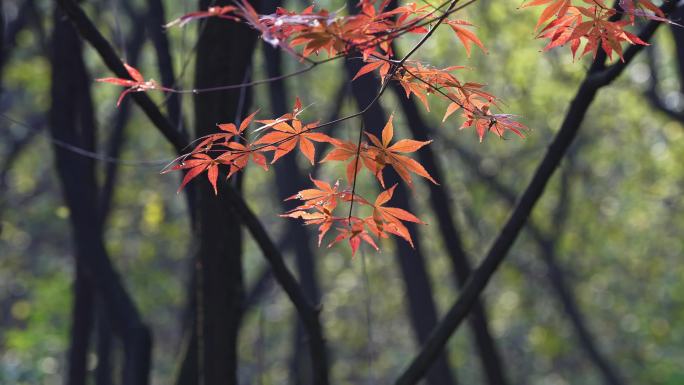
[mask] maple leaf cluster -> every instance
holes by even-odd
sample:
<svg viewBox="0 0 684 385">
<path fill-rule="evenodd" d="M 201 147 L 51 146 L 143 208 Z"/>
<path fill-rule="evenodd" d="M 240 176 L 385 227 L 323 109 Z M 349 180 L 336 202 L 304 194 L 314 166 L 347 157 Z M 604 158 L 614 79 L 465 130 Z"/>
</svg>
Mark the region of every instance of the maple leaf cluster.
<svg viewBox="0 0 684 385">
<path fill-rule="evenodd" d="M 471 46 L 475 45 L 487 52 L 482 42 L 469 28 L 474 26 L 465 20 L 453 19 L 438 11 L 456 0 L 445 3 L 428 12 L 428 6 L 420 7 L 411 3 L 388 10 L 389 0 L 360 0 L 358 14 L 343 15 L 323 9 L 315 11 L 313 4 L 299 13 L 278 7 L 274 14 L 260 15 L 246 0 L 242 0 L 234 6 L 211 7 L 206 11 L 192 12 L 168 23 L 167 27 L 184 25 L 194 20 L 212 17 L 244 22 L 260 32 L 262 39 L 271 44 L 277 46 L 303 60 L 323 52 L 332 58 L 358 53 L 366 64 L 359 70 L 354 79 L 377 70 L 383 82 L 397 80 L 405 90 L 407 98 L 414 94 L 429 112 L 428 95 L 433 94 L 448 102 L 445 118 L 461 107 L 466 121 L 460 128 L 476 127 L 481 142 L 488 131 L 502 137 L 508 129 L 520 136 L 524 126 L 512 121 L 513 115 L 496 115 L 491 112 L 497 106 L 495 97 L 483 91 L 484 84 L 469 82 L 462 82 L 451 73 L 455 69 L 466 68 L 457 66 L 439 69 L 421 63 L 395 60 L 392 44 L 395 39 L 405 33 L 426 34 L 430 25 L 438 20 L 451 28 L 465 48 L 467 55 L 471 55 Z M 147 86 L 141 85 L 124 91 L 122 98 L 129 92 L 160 88 L 155 83 Z M 127 82 L 127 79 L 111 79 L 120 82 Z"/>
<path fill-rule="evenodd" d="M 474 83 L 463 83 L 450 72 L 462 67 L 434 68 L 417 62 L 397 64 L 392 47 L 393 40 L 405 33 L 426 34 L 429 30 L 425 27 L 439 19 L 435 15 L 438 8 L 428 13 L 427 6 L 419 7 L 413 2 L 387 11 L 389 1 L 363 0 L 358 4 L 359 13 L 354 15 L 342 15 L 324 10 L 315 11 L 313 5 L 298 13 L 280 7 L 271 15 L 260 15 L 245 0 L 232 7 L 222 7 L 219 14 L 225 19 L 227 12 L 241 19 L 260 32 L 263 39 L 273 45 L 304 59 L 324 51 L 330 57 L 359 53 L 366 64 L 359 70 L 354 79 L 377 70 L 383 82 L 387 80 L 398 81 L 406 91 L 407 98 L 414 94 L 429 111 L 427 95 L 433 94 L 449 103 L 445 118 L 461 107 L 466 122 L 459 128 L 475 127 L 481 142 L 488 131 L 502 137 L 508 129 L 521 137 L 524 126 L 512 120 L 513 115 L 498 115 L 491 113 L 492 109 L 498 107 L 493 96 L 483 91 L 484 84 Z M 473 44 L 486 52 L 483 42 L 468 28 L 474 27 L 468 21 L 446 17 L 443 22 L 450 27 L 461 42 L 469 57 Z M 183 25 L 188 20 L 214 16 L 218 11 L 197 12 L 186 15 L 170 23 Z"/>
<path fill-rule="evenodd" d="M 328 246 L 329 247 L 345 239 L 349 241 L 353 255 L 357 250 L 361 243 L 365 242 L 377 250 L 379 249 L 373 237 L 379 238 L 386 238 L 391 234 L 401 237 L 413 246 L 411 235 L 403 222 L 424 223 L 414 215 L 404 209 L 384 206 L 392 197 L 397 184 L 379 194 L 373 203 L 356 194 L 348 189 L 341 190 L 338 181 L 333 185 L 311 178 L 316 188 L 303 190 L 286 200 L 299 199 L 304 203 L 280 216 L 301 219 L 308 225 L 312 224 L 319 225 L 319 235 L 318 242 L 320 247 L 323 238 L 333 225 L 337 225 L 338 234 Z M 350 216 L 335 216 L 334 211 L 337 207 L 339 201 L 358 204 L 372 209 L 372 214 L 366 217 Z"/>
<path fill-rule="evenodd" d="M 611 60 L 614 52 L 623 61 L 623 43 L 642 45 L 649 45 L 636 35 L 627 31 L 625 27 L 634 25 L 637 17 L 675 24 L 667 19 L 662 11 L 649 0 L 619 0 L 619 10 L 605 4 L 605 0 L 533 0 L 523 6 L 544 6 L 544 10 L 537 22 L 536 29 L 546 24 L 540 31 L 538 37 L 550 40 L 543 50 L 547 50 L 560 46 L 568 45 L 575 59 L 583 40 L 585 44 L 579 58 L 591 52 L 595 58 L 600 48 L 604 51 Z M 628 17 L 621 19 L 622 13 Z"/>
<path fill-rule="evenodd" d="M 443 117 L 443 121 L 460 109 L 465 120 L 460 129 L 474 127 L 481 143 L 487 133 L 491 132 L 500 137 L 504 137 L 506 132 L 510 131 L 519 136 L 524 137 L 522 131 L 526 129 L 524 125 L 514 120 L 514 114 L 496 114 L 491 112 L 492 107 L 498 107 L 496 97 L 485 91 L 483 84 L 472 82 L 463 83 L 450 72 L 464 67 L 453 66 L 443 69 L 435 69 L 420 63 L 408 63 L 393 77 L 403 88 L 407 97 L 413 94 L 420 100 L 428 111 L 430 110 L 427 95 L 433 94 L 449 103 Z"/>
<path fill-rule="evenodd" d="M 375 1 L 362 1 L 359 5 L 361 12 L 356 15 L 343 15 L 323 9 L 315 12 L 313 4 L 299 13 L 279 7 L 274 14 L 260 15 L 246 0 L 242 0 L 234 6 L 211 7 L 206 11 L 192 12 L 168 23 L 167 27 L 184 25 L 193 20 L 211 17 L 218 17 L 245 22 L 261 34 L 262 39 L 300 57 L 306 57 L 324 51 L 331 56 L 357 51 L 362 52 L 365 57 L 380 50 L 386 53 L 390 51 L 391 41 L 402 33 L 425 33 L 429 31 L 420 23 L 425 21 L 426 7 L 419 7 L 412 3 L 386 11 L 381 11 L 387 7 L 388 2 L 384 2 L 380 7 L 376 7 Z M 301 47 L 301 53 L 295 53 L 294 47 Z"/>
<path fill-rule="evenodd" d="M 329 143 L 333 148 L 320 162 L 338 161 L 347 163 L 347 188 L 341 189 L 338 180 L 334 185 L 311 178 L 316 188 L 303 190 L 286 200 L 299 199 L 304 203 L 282 216 L 301 219 L 307 224 L 319 225 L 319 246 L 326 232 L 335 226 L 339 233 L 329 246 L 347 238 L 354 254 L 363 240 L 377 249 L 373 236 L 379 239 L 394 234 L 413 244 L 410 233 L 402 221 L 422 223 L 418 218 L 402 209 L 383 206 L 390 200 L 396 185 L 386 190 L 382 171 L 391 166 L 408 185 L 412 186 L 412 173 L 436 183 L 422 165 L 407 155 L 432 142 L 403 139 L 391 144 L 394 135 L 393 116 L 389 119 L 382 132 L 381 139 L 370 133 L 365 133 L 370 142 L 363 141 L 359 144 L 334 138 L 314 130 L 318 128 L 318 122 L 305 123 L 299 118 L 303 107 L 298 97 L 292 111 L 275 119 L 255 120 L 256 112 L 247 117 L 237 126 L 231 123 L 218 125 L 219 132 L 199 139 L 194 149 L 166 171 L 187 170 L 179 191 L 190 181 L 205 172 L 214 192 L 218 193 L 217 183 L 221 168 L 225 169 L 228 178 L 246 166 L 250 160 L 265 170 L 272 164 L 296 149 L 313 165 L 316 160 L 316 143 Z M 354 192 L 356 176 L 365 167 L 376 177 L 383 189 L 373 203 Z M 334 214 L 339 202 L 372 208 L 372 213 L 365 217 L 351 215 L 343 216 Z M 246 129 L 254 122 L 260 125 L 254 131 L 254 140 L 248 143 L 244 134 Z M 267 156 L 272 159 L 268 163 Z"/>
<path fill-rule="evenodd" d="M 320 162 L 346 162 L 346 187 L 342 188 L 339 179 L 332 183 L 311 178 L 314 187 L 302 190 L 286 200 L 300 200 L 300 205 L 280 216 L 303 220 L 306 225 L 318 225 L 319 245 L 334 226 L 338 233 L 328 246 L 347 239 L 354 254 L 363 242 L 378 250 L 377 241 L 394 234 L 414 246 L 405 222 L 424 223 L 416 216 L 401 208 L 386 206 L 397 186 L 386 187 L 383 172 L 391 167 L 410 188 L 416 175 L 437 184 L 426 169 L 409 155 L 432 142 L 403 139 L 394 141 L 393 116 L 389 118 L 379 137 L 368 132 L 356 142 L 335 138 L 315 130 L 332 123 L 305 122 L 301 119 L 302 105 L 298 97 L 292 111 L 275 119 L 255 120 L 258 110 L 242 120 L 238 125 L 231 123 L 218 124 L 218 132 L 198 139 L 193 150 L 163 172 L 185 170 L 179 191 L 193 179 L 204 173 L 216 194 L 218 178 L 223 173 L 229 178 L 252 162 L 264 170 L 296 149 L 313 165 L 316 161 L 316 146 L 325 143 L 333 148 Z M 358 14 L 344 15 L 311 6 L 298 13 L 279 7 L 274 14 L 261 15 L 245 0 L 241 0 L 233 6 L 210 7 L 205 11 L 192 12 L 168 23 L 167 27 L 182 26 L 194 20 L 213 17 L 247 24 L 259 32 L 263 40 L 303 60 L 311 61 L 310 56 L 325 53 L 329 59 L 357 54 L 364 63 L 352 80 L 378 71 L 382 84 L 378 99 L 389 82 L 398 82 L 408 97 L 415 96 L 429 112 L 428 94 L 447 102 L 443 122 L 457 111 L 461 111 L 464 122 L 460 128 L 473 128 L 481 142 L 488 132 L 503 137 L 509 130 L 522 138 L 525 128 L 512 114 L 491 112 L 499 108 L 496 97 L 484 90 L 484 84 L 462 81 L 454 73 L 464 66 L 438 68 L 405 58 L 396 60 L 392 42 L 405 33 L 423 34 L 425 40 L 440 23 L 451 28 L 469 56 L 474 45 L 487 52 L 482 42 L 471 29 L 473 25 L 466 21 L 450 17 L 458 0 L 451 0 L 435 7 L 421 6 L 411 3 L 388 10 L 389 0 L 360 0 Z M 622 43 L 647 44 L 623 28 L 634 23 L 636 17 L 666 21 L 665 15 L 649 0 L 620 0 L 619 5 L 628 18 L 619 20 L 614 9 L 605 6 L 604 0 L 532 0 L 523 6 L 545 6 L 536 26 L 540 37 L 551 39 L 546 49 L 569 44 L 574 57 L 582 42 L 586 42 L 580 56 L 603 49 L 609 57 L 615 52 L 622 58 Z M 128 93 L 152 90 L 176 92 L 142 76 L 135 68 L 125 65 L 131 79 L 107 78 L 97 80 L 126 87 L 118 99 L 117 106 Z M 366 199 L 356 192 L 356 178 L 364 168 L 380 182 L 381 190 L 375 199 Z M 353 206 L 368 215 L 354 215 Z M 247 135 L 249 125 L 259 125 Z"/>
<path fill-rule="evenodd" d="M 331 138 L 330 142 L 334 148 L 321 162 L 336 161 L 347 162 L 346 175 L 348 185 L 352 187 L 339 191 L 339 181 L 332 187 L 326 183 L 311 179 L 320 190 L 303 190 L 289 199 L 300 199 L 304 203 L 283 216 L 304 219 L 306 224 L 319 224 L 319 247 L 324 234 L 336 223 L 339 234 L 329 246 L 348 238 L 353 255 L 363 240 L 376 249 L 378 248 L 371 235 L 379 239 L 388 237 L 390 233 L 407 241 L 413 247 L 412 236 L 402 221 L 422 223 L 416 216 L 403 209 L 384 206 L 392 197 L 397 184 L 387 189 L 383 177 L 383 171 L 390 166 L 409 186 L 413 186 L 412 173 L 424 178 L 433 183 L 437 183 L 420 163 L 406 155 L 414 152 L 431 142 L 403 139 L 391 144 L 394 135 L 393 116 L 390 117 L 379 138 L 369 132 L 364 132 L 370 143 L 363 141 L 356 143 Z M 364 166 L 379 180 L 383 190 L 372 203 L 356 193 L 354 189 L 356 177 Z M 349 215 L 345 217 L 337 217 L 332 214 L 337 205 L 337 197 L 346 202 L 372 208 L 372 213 L 366 217 L 353 216 L 350 209 L 346 211 Z"/>
</svg>

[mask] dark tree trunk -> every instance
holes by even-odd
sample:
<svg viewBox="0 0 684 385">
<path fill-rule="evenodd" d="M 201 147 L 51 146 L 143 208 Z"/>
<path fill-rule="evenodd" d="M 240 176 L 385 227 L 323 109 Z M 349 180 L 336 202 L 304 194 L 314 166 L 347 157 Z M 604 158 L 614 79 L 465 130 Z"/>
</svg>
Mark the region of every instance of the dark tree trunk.
<svg viewBox="0 0 684 385">
<path fill-rule="evenodd" d="M 556 237 L 547 236 L 534 221 L 529 221 L 527 229 L 536 243 L 542 259 L 546 265 L 549 283 L 568 317 L 571 325 L 577 335 L 580 346 L 603 377 L 605 385 L 621 385 L 625 383 L 616 367 L 614 367 L 608 358 L 602 354 L 597 344 L 597 340 L 592 334 L 574 294 L 572 287 L 566 279 L 563 267 L 558 261 L 556 246 Z M 468 168 L 473 171 L 474 175 L 485 183 L 509 205 L 514 205 L 516 200 L 516 194 L 510 187 L 500 183 L 496 179 L 478 172 L 479 161 L 475 155 L 462 148 L 458 148 L 457 152 Z M 561 175 L 561 195 L 559 199 L 559 204 L 554 215 L 554 228 L 558 234 L 563 222 L 567 219 L 569 185 L 567 171 Z"/>
<path fill-rule="evenodd" d="M 3 80 L 3 73 L 2 69 L 6 60 L 8 53 L 6 48 L 5 39 L 5 31 L 6 25 L 5 20 L 4 9 L 0 3 L 0 94 L 2 91 L 2 86 L 4 85 Z"/>
<path fill-rule="evenodd" d="M 555 291 L 567 316 L 568 316 L 578 338 L 580 347 L 584 350 L 591 361 L 596 367 L 603 378 L 605 385 L 624 385 L 625 383 L 620 377 L 617 371 L 603 354 L 599 350 L 596 344 L 596 340 L 588 328 L 584 318 L 577 303 L 574 295 L 566 281 L 565 276 L 561 267 L 556 260 L 556 246 L 554 240 L 548 239 L 539 239 L 538 244 L 541 255 L 546 265 L 549 282 Z"/>
<path fill-rule="evenodd" d="M 74 334 L 70 351 L 70 383 L 85 383 L 85 354 L 87 350 L 88 337 L 82 333 L 90 333 L 92 321 L 92 305 L 94 292 L 101 295 L 113 318 L 115 329 L 124 342 L 125 360 L 123 364 L 122 381 L 127 384 L 148 384 L 150 364 L 151 338 L 148 330 L 141 321 L 136 308 L 122 284 L 118 275 L 112 266 L 102 238 L 101 218 L 98 214 L 98 188 L 95 176 L 94 161 L 55 144 L 55 159 L 66 202 L 69 209 L 75 247 L 77 277 L 76 290 L 90 288 L 78 280 L 82 277 L 94 287 L 96 291 L 77 292 L 74 314 L 79 316 L 74 320 Z M 68 144 L 90 151 L 94 151 L 94 117 L 88 87 L 91 81 L 82 59 L 80 42 L 77 33 L 60 12 L 56 10 L 54 20 L 52 63 L 52 105 L 50 113 L 51 133 L 56 143 Z M 89 305 L 89 312 L 80 311 Z"/>
<path fill-rule="evenodd" d="M 237 337 L 242 314 L 243 292 L 241 226 L 236 216 L 226 216 L 225 203 L 220 193 L 216 196 L 210 185 L 203 180 L 188 187 L 195 189 L 197 199 L 196 234 L 198 245 L 193 293 L 194 323 L 192 334 L 178 381 L 179 384 L 197 384 L 202 385 L 237 384 Z M 247 26 L 211 17 L 199 26 L 200 36 L 198 40 L 195 85 L 199 89 L 220 85 L 241 83 L 247 80 L 251 65 L 251 58 L 256 42 L 256 33 Z M 250 89 L 246 87 L 241 89 L 195 94 L 195 130 L 197 138 L 216 131 L 216 123 L 235 122 L 245 115 L 250 102 Z M 228 5 L 229 1 L 212 2 L 203 0 L 199 2 L 199 9 L 205 9 L 209 6 Z"/>
<path fill-rule="evenodd" d="M 537 244 L 541 257 L 546 265 L 549 282 L 568 317 L 571 325 L 578 337 L 579 345 L 586 353 L 588 357 L 604 378 L 604 383 L 608 385 L 620 385 L 625 383 L 618 369 L 614 367 L 609 358 L 602 354 L 597 344 L 597 340 L 592 334 L 574 294 L 572 286 L 566 279 L 563 267 L 558 261 L 555 238 L 545 234 L 542 230 L 534 221 L 530 221 L 527 226 L 527 230 Z M 475 154 L 464 148 L 456 147 L 456 152 L 463 161 L 467 169 L 471 170 L 474 176 L 479 179 L 508 204 L 512 206 L 516 201 L 516 194 L 514 190 L 500 182 L 494 177 L 479 172 L 479 160 Z M 566 173 L 562 173 L 561 195 L 558 206 L 567 206 L 569 185 Z M 566 207 L 561 210 L 557 207 L 554 216 L 554 229 L 559 229 L 561 225 L 559 221 L 566 220 L 567 214 L 558 211 L 567 211 Z M 570 151 L 577 151 L 576 147 Z"/>
<path fill-rule="evenodd" d="M 112 370 L 114 366 L 112 353 L 114 345 L 113 326 L 111 320 L 112 316 L 107 308 L 106 304 L 99 295 L 96 299 L 96 309 L 95 313 L 96 323 L 95 345 L 97 360 L 97 364 L 94 376 L 96 385 L 113 385 L 113 380 Z"/>
<path fill-rule="evenodd" d="M 397 251 L 396 256 L 405 282 L 411 323 L 419 344 L 423 343 L 437 323 L 437 310 L 435 304 L 416 226 L 412 223 L 405 223 L 411 233 L 415 244 L 415 249 L 401 239 L 395 243 Z M 352 93 L 359 109 L 364 109 L 376 95 L 379 88 L 379 82 L 373 77 L 368 75 L 358 79 L 351 83 Z M 445 354 L 441 354 L 428 373 L 427 378 L 429 383 L 435 385 L 454 384 L 455 379 L 449 367 Z M 401 207 L 411 211 L 408 192 L 403 182 L 390 168 L 384 170 L 386 187 L 398 183 L 391 203 L 397 207 Z M 363 115 L 364 129 L 369 132 L 379 136 L 388 118 L 378 102 Z M 360 60 L 346 60 L 345 66 L 349 80 L 353 78 L 363 64 Z"/>
</svg>

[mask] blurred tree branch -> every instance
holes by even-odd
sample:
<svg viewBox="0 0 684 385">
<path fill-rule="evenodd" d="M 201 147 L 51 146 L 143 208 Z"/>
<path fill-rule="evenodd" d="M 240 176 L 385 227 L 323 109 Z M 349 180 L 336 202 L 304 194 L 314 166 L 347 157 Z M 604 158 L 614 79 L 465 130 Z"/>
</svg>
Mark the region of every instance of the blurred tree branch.
<svg viewBox="0 0 684 385">
<path fill-rule="evenodd" d="M 563 268 L 558 261 L 556 248 L 557 236 L 562 233 L 561 228 L 568 217 L 569 191 L 569 171 L 566 166 L 561 176 L 561 182 L 559 202 L 553 216 L 554 229 L 553 234 L 547 234 L 533 221 L 528 221 L 526 229 L 531 235 L 540 251 L 540 255 L 547 268 L 548 280 L 570 320 L 572 326 L 579 340 L 580 347 L 584 349 L 591 360 L 604 378 L 605 384 L 614 385 L 624 384 L 618 371 L 600 351 L 596 344 L 596 340 L 592 335 L 585 321 L 570 284 L 567 282 Z M 496 194 L 510 205 L 514 205 L 516 201 L 516 192 L 492 176 L 479 171 L 479 161 L 474 153 L 452 141 L 446 141 L 449 146 L 456 148 L 455 152 L 468 167 L 472 174 L 483 182 Z M 570 151 L 574 152 L 578 150 L 580 142 L 579 139 Z"/>
<path fill-rule="evenodd" d="M 537 202 L 542 195 L 547 184 L 574 139 L 587 112 L 599 90 L 608 85 L 619 76 L 626 67 L 644 47 L 639 45 L 630 47 L 624 51 L 623 60 L 605 68 L 605 53 L 601 51 L 586 75 L 569 107 L 559 131 L 548 148 L 531 181 L 520 198 L 501 231 L 496 238 L 480 266 L 474 271 L 459 297 L 439 324 L 419 353 L 397 380 L 396 385 L 415 384 L 425 373 L 444 348 L 448 340 L 457 329 L 463 320 L 471 311 L 479 296 L 485 288 L 512 246 Z M 641 40 L 648 42 L 661 22 L 651 21 L 638 33 Z M 675 8 L 675 2 L 668 2 L 661 8 L 667 15 Z"/>
</svg>

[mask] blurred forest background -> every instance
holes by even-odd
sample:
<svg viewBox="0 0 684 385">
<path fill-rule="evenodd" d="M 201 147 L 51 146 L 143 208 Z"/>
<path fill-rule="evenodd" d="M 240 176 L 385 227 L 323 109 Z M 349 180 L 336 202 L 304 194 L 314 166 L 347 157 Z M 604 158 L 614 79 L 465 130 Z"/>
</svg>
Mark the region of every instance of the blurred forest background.
<svg viewBox="0 0 684 385">
<path fill-rule="evenodd" d="M 197 384 L 198 362 L 215 360 L 217 367 L 201 370 L 208 383 L 237 361 L 237 378 L 241 384 L 310 384 L 307 339 L 292 307 L 253 240 L 227 212 L 217 209 L 204 179 L 191 183 L 193 192 L 176 194 L 180 175 L 158 172 L 177 155 L 130 97 L 115 107 L 119 87 L 94 83 L 92 79 L 113 75 L 90 45 L 83 42 L 53 0 L 2 1 L 0 125 L 0 384 L 63 384 L 81 370 L 92 384 L 136 383 L 121 369 L 147 365 L 129 360 L 137 350 L 151 348 L 150 379 L 151 384 Z M 684 53 L 684 30 L 662 26 L 647 49 L 594 101 L 577 138 L 510 254 L 482 296 L 475 316 L 458 331 L 426 379 L 428 384 L 667 385 L 684 384 Z M 414 227 L 415 251 L 402 241 L 383 240 L 380 253 L 364 248 L 353 260 L 347 247 L 317 248 L 315 230 L 277 216 L 289 208 L 281 200 L 307 186 L 307 174 L 330 180 L 344 175 L 342 169 L 325 165 L 313 168 L 295 155 L 268 172 L 249 167 L 236 185 L 271 235 L 312 302 L 322 304 L 320 317 L 328 344 L 331 384 L 387 384 L 396 378 L 454 299 L 469 267 L 476 265 L 498 232 L 561 122 L 591 59 L 574 62 L 566 49 L 541 53 L 544 42 L 533 39 L 538 10 L 519 9 L 519 1 L 481 0 L 466 9 L 461 17 L 473 22 L 489 53 L 474 51 L 469 59 L 449 30 L 438 31 L 416 55 L 436 66 L 465 65 L 464 79 L 484 82 L 530 130 L 526 139 L 500 140 L 491 136 L 481 144 L 472 130 L 459 131 L 459 118 L 440 123 L 445 105 L 435 102 L 431 114 L 390 90 L 366 119 L 370 125 L 395 112 L 395 129 L 403 136 L 430 137 L 432 161 L 420 159 L 442 185 L 429 186 L 421 181 L 397 198 L 430 225 Z M 219 19 L 164 31 L 163 23 L 209 4 L 205 1 L 87 0 L 79 4 L 121 58 L 163 84 L 188 89 L 256 80 L 300 69 L 303 64 L 268 47 L 248 29 Z M 335 61 L 293 78 L 238 90 L 197 95 L 148 93 L 179 130 L 195 138 L 260 107 L 263 117 L 281 115 L 300 97 L 310 120 L 328 120 L 356 112 L 374 92 L 373 79 L 348 82 L 357 62 Z M 106 257 L 118 275 L 83 275 L 83 260 Z M 356 138 L 359 121 L 351 120 L 332 128 L 338 137 Z M 345 8 L 345 2 L 322 0 L 319 5 L 331 9 Z M 196 322 L 215 321 L 198 340 Z M 274 10 L 273 0 L 255 4 L 263 13 Z M 374 190 L 375 182 L 361 177 L 359 189 Z M 398 51 L 406 52 L 415 40 L 402 39 Z M 308 4 L 292 0 L 283 5 L 300 10 Z M 86 357 L 81 369 L 69 358 Z M 193 217 L 203 231 L 192 230 Z"/>
</svg>

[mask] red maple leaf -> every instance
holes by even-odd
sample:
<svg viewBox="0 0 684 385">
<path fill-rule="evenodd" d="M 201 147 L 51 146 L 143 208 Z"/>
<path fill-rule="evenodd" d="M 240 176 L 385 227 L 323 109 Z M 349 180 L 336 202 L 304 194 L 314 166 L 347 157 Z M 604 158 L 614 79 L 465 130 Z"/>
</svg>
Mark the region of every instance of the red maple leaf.
<svg viewBox="0 0 684 385">
<path fill-rule="evenodd" d="M 384 188 L 384 180 L 382 174 L 383 169 L 387 166 L 391 166 L 404 181 L 411 187 L 413 183 L 410 173 L 414 173 L 429 180 L 433 183 L 438 184 L 430 175 L 420 163 L 403 154 L 414 152 L 433 141 L 419 141 L 408 139 L 403 139 L 398 141 L 394 144 L 390 145 L 392 139 L 394 135 L 393 122 L 393 116 L 392 114 L 382 131 L 382 140 L 378 139 L 375 135 L 365 132 L 372 143 L 368 148 L 367 152 L 369 158 L 373 160 L 372 170 Z"/>
<path fill-rule="evenodd" d="M 185 186 L 188 183 L 203 172 L 207 170 L 207 177 L 214 190 L 215 194 L 217 194 L 217 188 L 216 184 L 219 170 L 218 167 L 219 162 L 208 155 L 203 153 L 197 153 L 191 155 L 189 159 L 185 159 L 179 164 L 164 172 L 164 173 L 177 170 L 187 170 L 184 178 L 177 192 L 179 193 Z"/>
<path fill-rule="evenodd" d="M 159 85 L 155 80 L 151 79 L 146 82 L 144 78 L 138 70 L 124 62 L 123 63 L 131 78 L 131 79 L 109 77 L 96 79 L 96 81 L 109 83 L 123 86 L 128 88 L 121 93 L 117 101 L 117 107 L 118 107 L 126 95 L 132 92 L 141 92 L 154 89 L 166 91 L 173 91 L 170 89 Z"/>
</svg>

